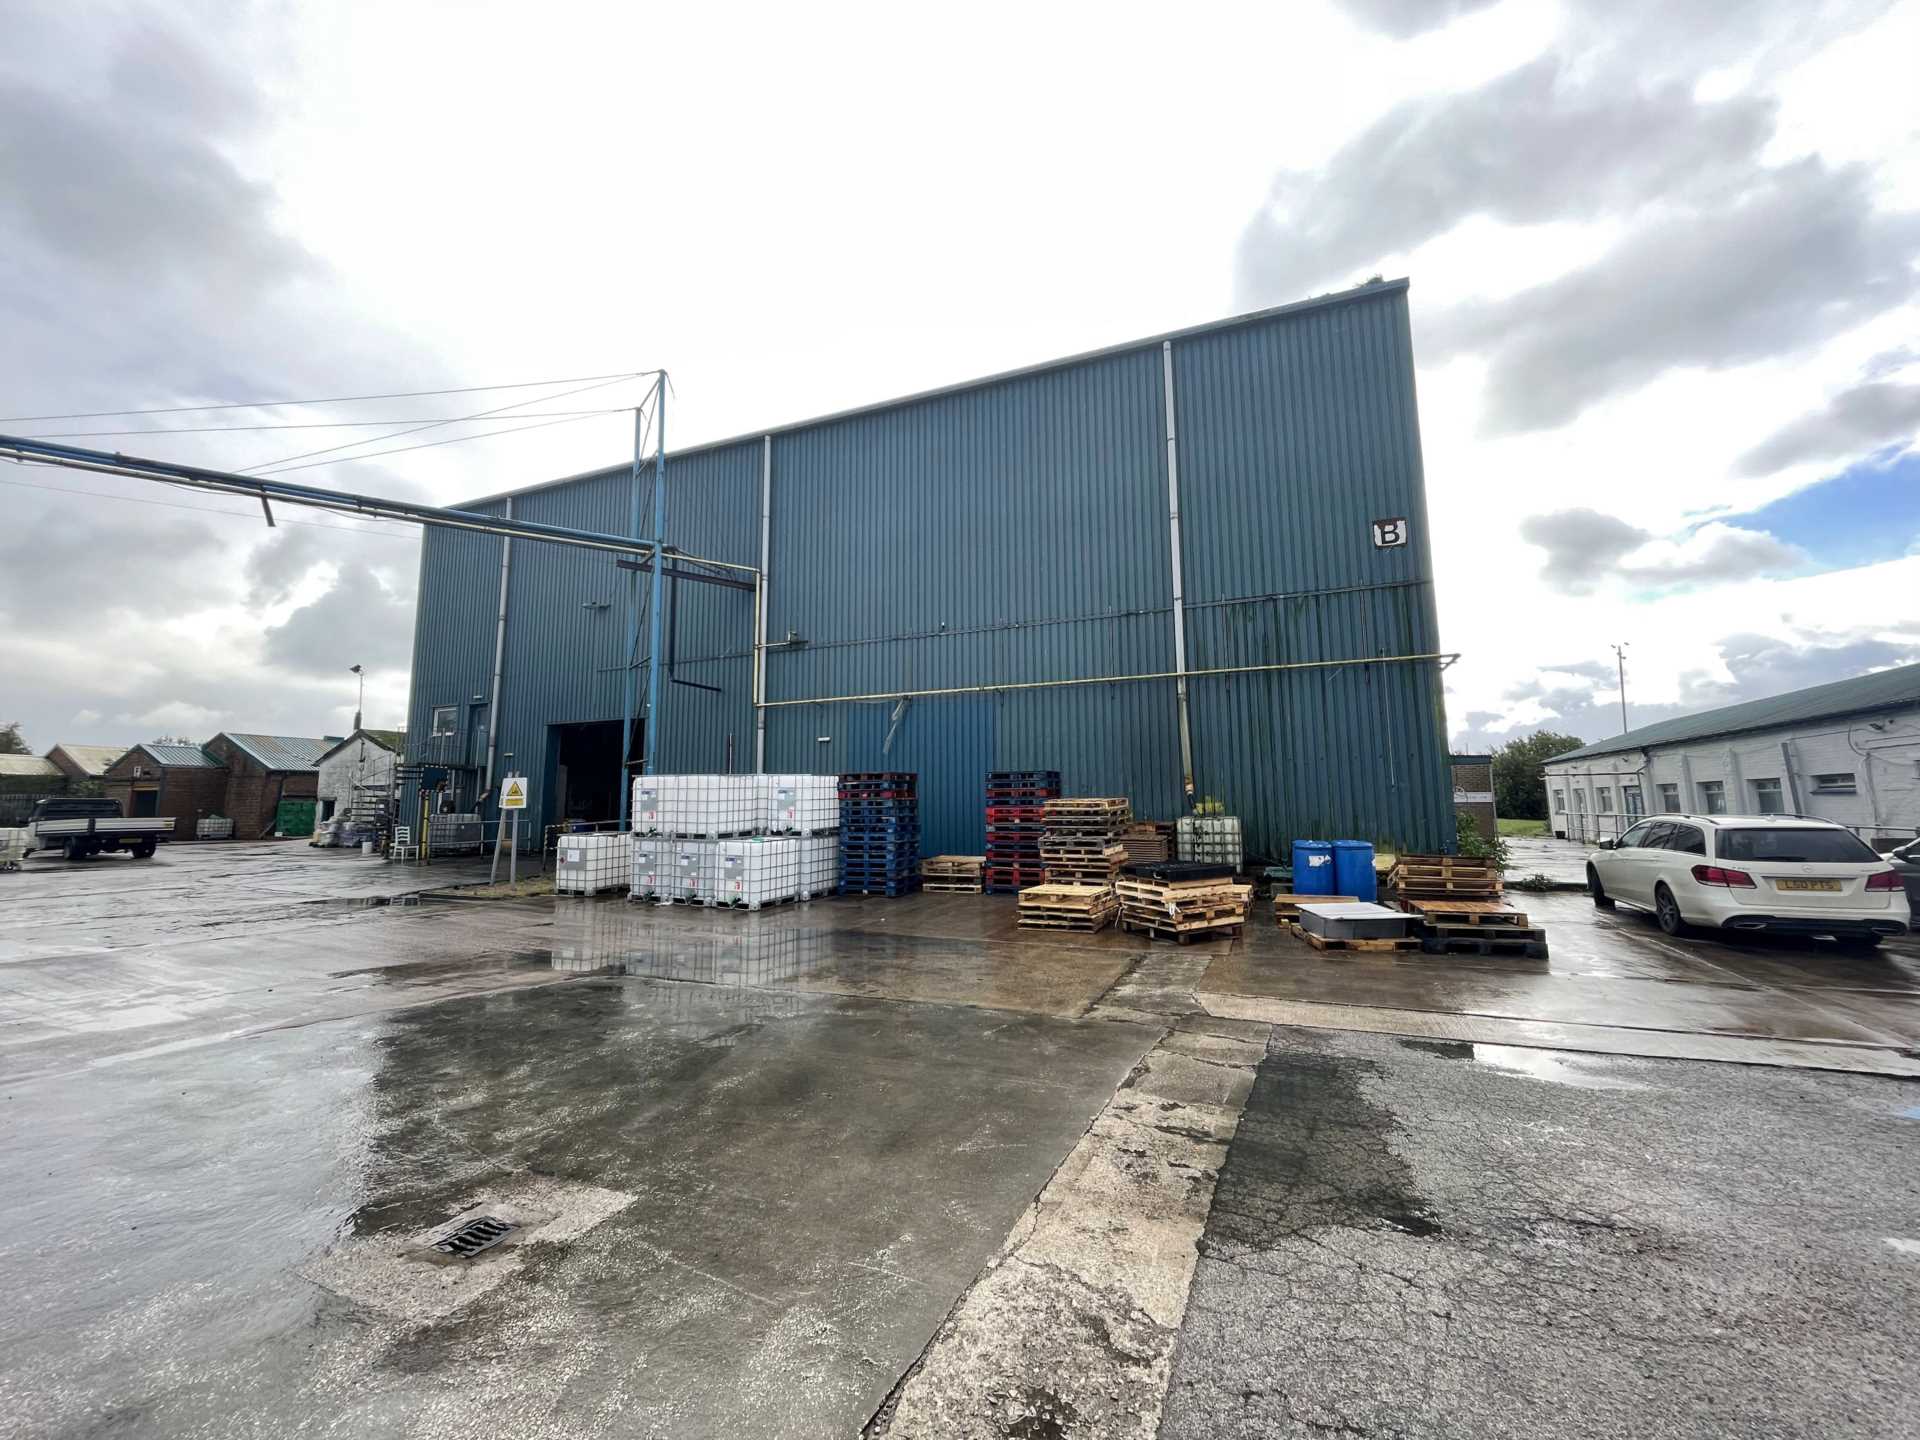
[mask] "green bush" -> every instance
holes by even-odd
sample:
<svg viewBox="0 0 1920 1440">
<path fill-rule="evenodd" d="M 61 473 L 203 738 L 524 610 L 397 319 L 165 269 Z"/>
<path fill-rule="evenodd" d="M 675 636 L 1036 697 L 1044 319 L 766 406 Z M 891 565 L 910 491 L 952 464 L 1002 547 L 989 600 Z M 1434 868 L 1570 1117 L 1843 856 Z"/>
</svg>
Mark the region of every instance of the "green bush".
<svg viewBox="0 0 1920 1440">
<path fill-rule="evenodd" d="M 1497 869 L 1503 872 L 1510 866 L 1510 855 L 1505 840 L 1497 837 L 1490 841 L 1480 834 L 1475 818 L 1467 812 L 1456 812 L 1457 851 L 1462 856 L 1492 859 Z"/>
</svg>

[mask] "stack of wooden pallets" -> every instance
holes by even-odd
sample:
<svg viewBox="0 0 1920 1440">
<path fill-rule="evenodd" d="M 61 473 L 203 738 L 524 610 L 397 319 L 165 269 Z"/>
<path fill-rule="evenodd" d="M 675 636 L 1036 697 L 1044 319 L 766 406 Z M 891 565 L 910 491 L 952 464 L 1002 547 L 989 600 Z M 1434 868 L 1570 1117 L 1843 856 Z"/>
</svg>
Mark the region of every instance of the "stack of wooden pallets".
<svg viewBox="0 0 1920 1440">
<path fill-rule="evenodd" d="M 1121 837 L 1131 822 L 1131 806 L 1124 797 L 1056 798 L 1044 802 L 1044 827 L 1039 844 L 1048 883 L 1110 885 L 1128 859 Z"/>
<path fill-rule="evenodd" d="M 1125 867 L 1115 886 L 1119 896 L 1121 924 L 1125 929 L 1186 943 L 1195 939 L 1225 938 L 1238 934 L 1244 925 L 1253 887 L 1235 882 L 1229 867 L 1170 862 L 1162 864 Z"/>
<path fill-rule="evenodd" d="M 982 893 L 985 856 L 951 855 L 936 855 L 923 860 L 921 866 L 921 887 L 924 891 L 956 893 Z"/>
<path fill-rule="evenodd" d="M 1441 855 L 1403 855 L 1398 857 L 1388 875 L 1388 890 L 1401 898 L 1489 899 L 1501 895 L 1502 887 L 1501 873 L 1490 858 Z"/>
<path fill-rule="evenodd" d="M 1060 776 L 1058 771 L 998 771 L 987 774 L 985 792 L 986 863 L 984 869 L 984 889 L 989 893 L 1013 893 L 1026 886 L 1042 882 L 1046 876 L 1038 847 L 1044 826 L 1043 807 L 1046 801 L 1060 794 Z"/>
<path fill-rule="evenodd" d="M 1135 822 L 1122 833 L 1120 842 L 1126 852 L 1127 864 L 1157 863 L 1171 859 L 1174 826 L 1161 822 Z"/>
<path fill-rule="evenodd" d="M 1046 883 L 1019 891 L 1017 924 L 1021 927 L 1097 932 L 1113 922 L 1120 907 L 1112 886 Z"/>
<path fill-rule="evenodd" d="M 1494 900 L 1442 898 L 1402 898 L 1400 908 L 1415 916 L 1423 951 L 1436 954 L 1461 954 L 1546 959 L 1548 955 L 1545 928 L 1529 926 L 1527 914 Z"/>
</svg>

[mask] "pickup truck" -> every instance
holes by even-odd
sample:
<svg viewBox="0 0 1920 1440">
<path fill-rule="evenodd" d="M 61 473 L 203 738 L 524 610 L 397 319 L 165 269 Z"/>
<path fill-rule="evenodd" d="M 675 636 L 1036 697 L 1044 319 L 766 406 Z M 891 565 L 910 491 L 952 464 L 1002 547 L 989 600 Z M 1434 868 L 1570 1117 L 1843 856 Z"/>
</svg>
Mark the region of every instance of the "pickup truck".
<svg viewBox="0 0 1920 1440">
<path fill-rule="evenodd" d="M 108 851 L 125 850 L 138 860 L 152 858 L 159 842 L 172 837 L 173 818 L 123 818 L 119 800 L 95 797 L 48 797 L 38 802 L 28 820 L 28 856 L 39 851 L 60 851 L 70 860 L 83 860 Z"/>
</svg>

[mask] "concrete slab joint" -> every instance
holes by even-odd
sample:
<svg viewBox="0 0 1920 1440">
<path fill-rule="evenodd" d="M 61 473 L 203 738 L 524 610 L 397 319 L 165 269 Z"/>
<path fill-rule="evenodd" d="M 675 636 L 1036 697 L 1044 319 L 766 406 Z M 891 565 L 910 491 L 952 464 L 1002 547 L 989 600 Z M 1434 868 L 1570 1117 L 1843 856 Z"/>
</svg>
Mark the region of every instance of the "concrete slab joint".
<svg viewBox="0 0 1920 1440">
<path fill-rule="evenodd" d="M 1202 1022 L 1197 1030 L 1170 1029 L 1120 1087 L 935 1334 L 920 1358 L 863 1431 L 868 1438 L 1025 1436 L 1150 1437 L 1155 1433 L 1215 1184 L 1265 1045 L 1265 1030 Z"/>
</svg>

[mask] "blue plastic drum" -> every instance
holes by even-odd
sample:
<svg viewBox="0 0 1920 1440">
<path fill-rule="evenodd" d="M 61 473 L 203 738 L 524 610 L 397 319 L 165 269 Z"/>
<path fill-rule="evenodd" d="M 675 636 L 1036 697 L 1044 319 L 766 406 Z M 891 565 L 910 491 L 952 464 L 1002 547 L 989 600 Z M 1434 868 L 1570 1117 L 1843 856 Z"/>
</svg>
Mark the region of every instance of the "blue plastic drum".
<svg viewBox="0 0 1920 1440">
<path fill-rule="evenodd" d="M 1308 895 L 1331 895 L 1339 892 L 1335 890 L 1335 871 L 1333 845 L 1328 841 L 1296 840 L 1293 845 L 1293 877 L 1294 893 Z"/>
<path fill-rule="evenodd" d="M 1370 842 L 1339 840 L 1331 843 L 1334 887 L 1332 893 L 1352 897 L 1361 901 L 1372 902 L 1378 899 L 1373 847 Z"/>
</svg>

